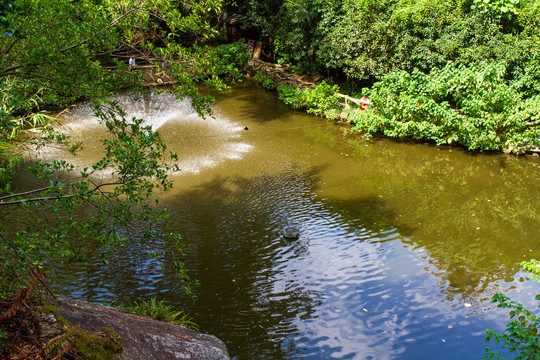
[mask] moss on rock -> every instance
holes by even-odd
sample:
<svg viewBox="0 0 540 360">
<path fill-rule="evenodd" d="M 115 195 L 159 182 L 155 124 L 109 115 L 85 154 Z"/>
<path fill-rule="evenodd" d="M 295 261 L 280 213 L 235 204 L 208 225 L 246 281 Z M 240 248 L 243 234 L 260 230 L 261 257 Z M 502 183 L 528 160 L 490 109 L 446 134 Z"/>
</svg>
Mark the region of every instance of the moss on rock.
<svg viewBox="0 0 540 360">
<path fill-rule="evenodd" d="M 72 326 L 67 329 L 66 338 L 67 340 L 74 343 L 74 349 L 81 360 L 109 360 L 121 355 L 123 351 L 121 338 L 113 329 L 105 327 L 97 334 L 82 330 L 80 326 Z"/>
</svg>

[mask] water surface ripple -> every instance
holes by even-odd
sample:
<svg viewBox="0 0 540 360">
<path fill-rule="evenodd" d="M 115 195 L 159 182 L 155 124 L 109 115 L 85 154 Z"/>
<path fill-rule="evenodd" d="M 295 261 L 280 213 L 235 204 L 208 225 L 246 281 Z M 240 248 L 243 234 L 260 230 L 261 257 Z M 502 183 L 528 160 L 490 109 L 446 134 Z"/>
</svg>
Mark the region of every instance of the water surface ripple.
<svg viewBox="0 0 540 360">
<path fill-rule="evenodd" d="M 121 100 L 137 114 L 150 115 L 172 150 L 179 152 L 183 171 L 171 175 L 176 185 L 170 193 L 160 195 L 161 205 L 170 212 L 172 229 L 181 233 L 185 243 L 186 265 L 201 284 L 195 299 L 186 296 L 161 243 L 134 243 L 110 254 L 109 264 L 95 263 L 58 265 L 55 290 L 65 295 L 103 302 L 127 302 L 156 297 L 190 313 L 202 331 L 216 335 L 226 343 L 234 359 L 478 359 L 483 356 L 485 328 L 503 329 L 508 317 L 504 311 L 493 308 L 489 301 L 494 292 L 503 291 L 532 308 L 537 286 L 523 279 L 518 265 L 521 260 L 540 256 L 540 190 L 537 185 L 540 175 L 539 160 L 498 155 L 472 155 L 458 149 L 377 139 L 368 141 L 348 131 L 347 127 L 294 111 L 281 104 L 274 94 L 245 84 L 226 94 L 218 96 L 214 119 L 201 119 L 170 97 L 147 98 L 134 106 L 127 97 Z M 297 226 L 301 234 L 298 240 L 286 240 L 280 235 L 283 227 Z M 157 264 L 148 256 L 156 249 L 164 254 L 164 264 Z M 97 134 L 91 125 L 85 127 L 92 134 Z"/>
</svg>

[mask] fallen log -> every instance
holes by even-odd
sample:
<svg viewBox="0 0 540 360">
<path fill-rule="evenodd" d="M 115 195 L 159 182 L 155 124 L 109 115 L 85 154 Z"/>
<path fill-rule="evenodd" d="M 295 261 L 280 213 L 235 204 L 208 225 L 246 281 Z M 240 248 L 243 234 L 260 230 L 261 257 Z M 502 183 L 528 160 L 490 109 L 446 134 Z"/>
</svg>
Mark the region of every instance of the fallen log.
<svg viewBox="0 0 540 360">
<path fill-rule="evenodd" d="M 354 98 L 348 95 L 339 93 L 337 95 L 345 99 L 345 105 L 344 103 L 345 110 L 349 110 L 350 108 L 350 106 L 348 102 L 349 100 L 361 107 L 364 105 L 373 105 L 373 103 L 371 101 L 367 100 L 368 101 L 365 100 Z"/>
</svg>

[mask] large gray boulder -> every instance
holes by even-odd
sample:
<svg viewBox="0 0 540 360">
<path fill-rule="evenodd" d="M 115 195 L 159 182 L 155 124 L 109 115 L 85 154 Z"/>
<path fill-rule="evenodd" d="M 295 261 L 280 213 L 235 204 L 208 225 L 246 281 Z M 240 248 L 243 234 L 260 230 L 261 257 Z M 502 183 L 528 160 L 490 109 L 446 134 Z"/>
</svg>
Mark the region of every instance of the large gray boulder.
<svg viewBox="0 0 540 360">
<path fill-rule="evenodd" d="M 72 326 L 79 326 L 88 332 L 97 333 L 104 327 L 111 328 L 119 335 L 122 340 L 123 354 L 117 359 L 130 360 L 169 360 L 173 359 L 192 360 L 230 360 L 225 343 L 213 336 L 199 333 L 181 326 L 158 321 L 114 308 L 92 303 L 67 299 L 59 299 L 56 303 L 60 315 Z"/>
</svg>

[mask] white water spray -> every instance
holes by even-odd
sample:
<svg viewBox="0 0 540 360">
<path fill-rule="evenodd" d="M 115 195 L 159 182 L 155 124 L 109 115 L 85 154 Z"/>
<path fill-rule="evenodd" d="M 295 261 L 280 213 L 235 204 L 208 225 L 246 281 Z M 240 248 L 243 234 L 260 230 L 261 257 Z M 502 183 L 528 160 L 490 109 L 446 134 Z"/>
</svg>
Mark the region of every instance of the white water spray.
<svg viewBox="0 0 540 360">
<path fill-rule="evenodd" d="M 218 113 L 213 117 L 207 116 L 203 118 L 199 116 L 192 106 L 191 100 L 187 98 L 180 100 L 175 95 L 168 92 L 152 93 L 138 94 L 130 93 L 117 96 L 113 100 L 125 111 L 127 119 L 135 118 L 143 119 L 145 125 L 150 125 L 154 131 L 158 131 L 166 142 L 169 150 L 176 152 L 179 156 L 179 167 L 182 173 L 196 173 L 219 165 L 226 161 L 242 158 L 244 154 L 252 150 L 252 145 L 243 142 L 242 137 L 243 127 Z M 65 151 L 50 147 L 40 152 L 39 156 L 42 160 L 49 161 L 53 159 L 65 158 L 78 167 L 88 166 L 97 160 L 102 156 L 102 147 L 101 140 L 107 137 L 106 128 L 94 114 L 93 108 L 88 103 L 72 108 L 61 117 L 62 126 L 57 130 L 70 136 L 76 141 L 82 141 L 83 148 L 79 156 L 73 157 L 67 156 Z M 108 174 L 99 174 L 104 177 Z"/>
</svg>

